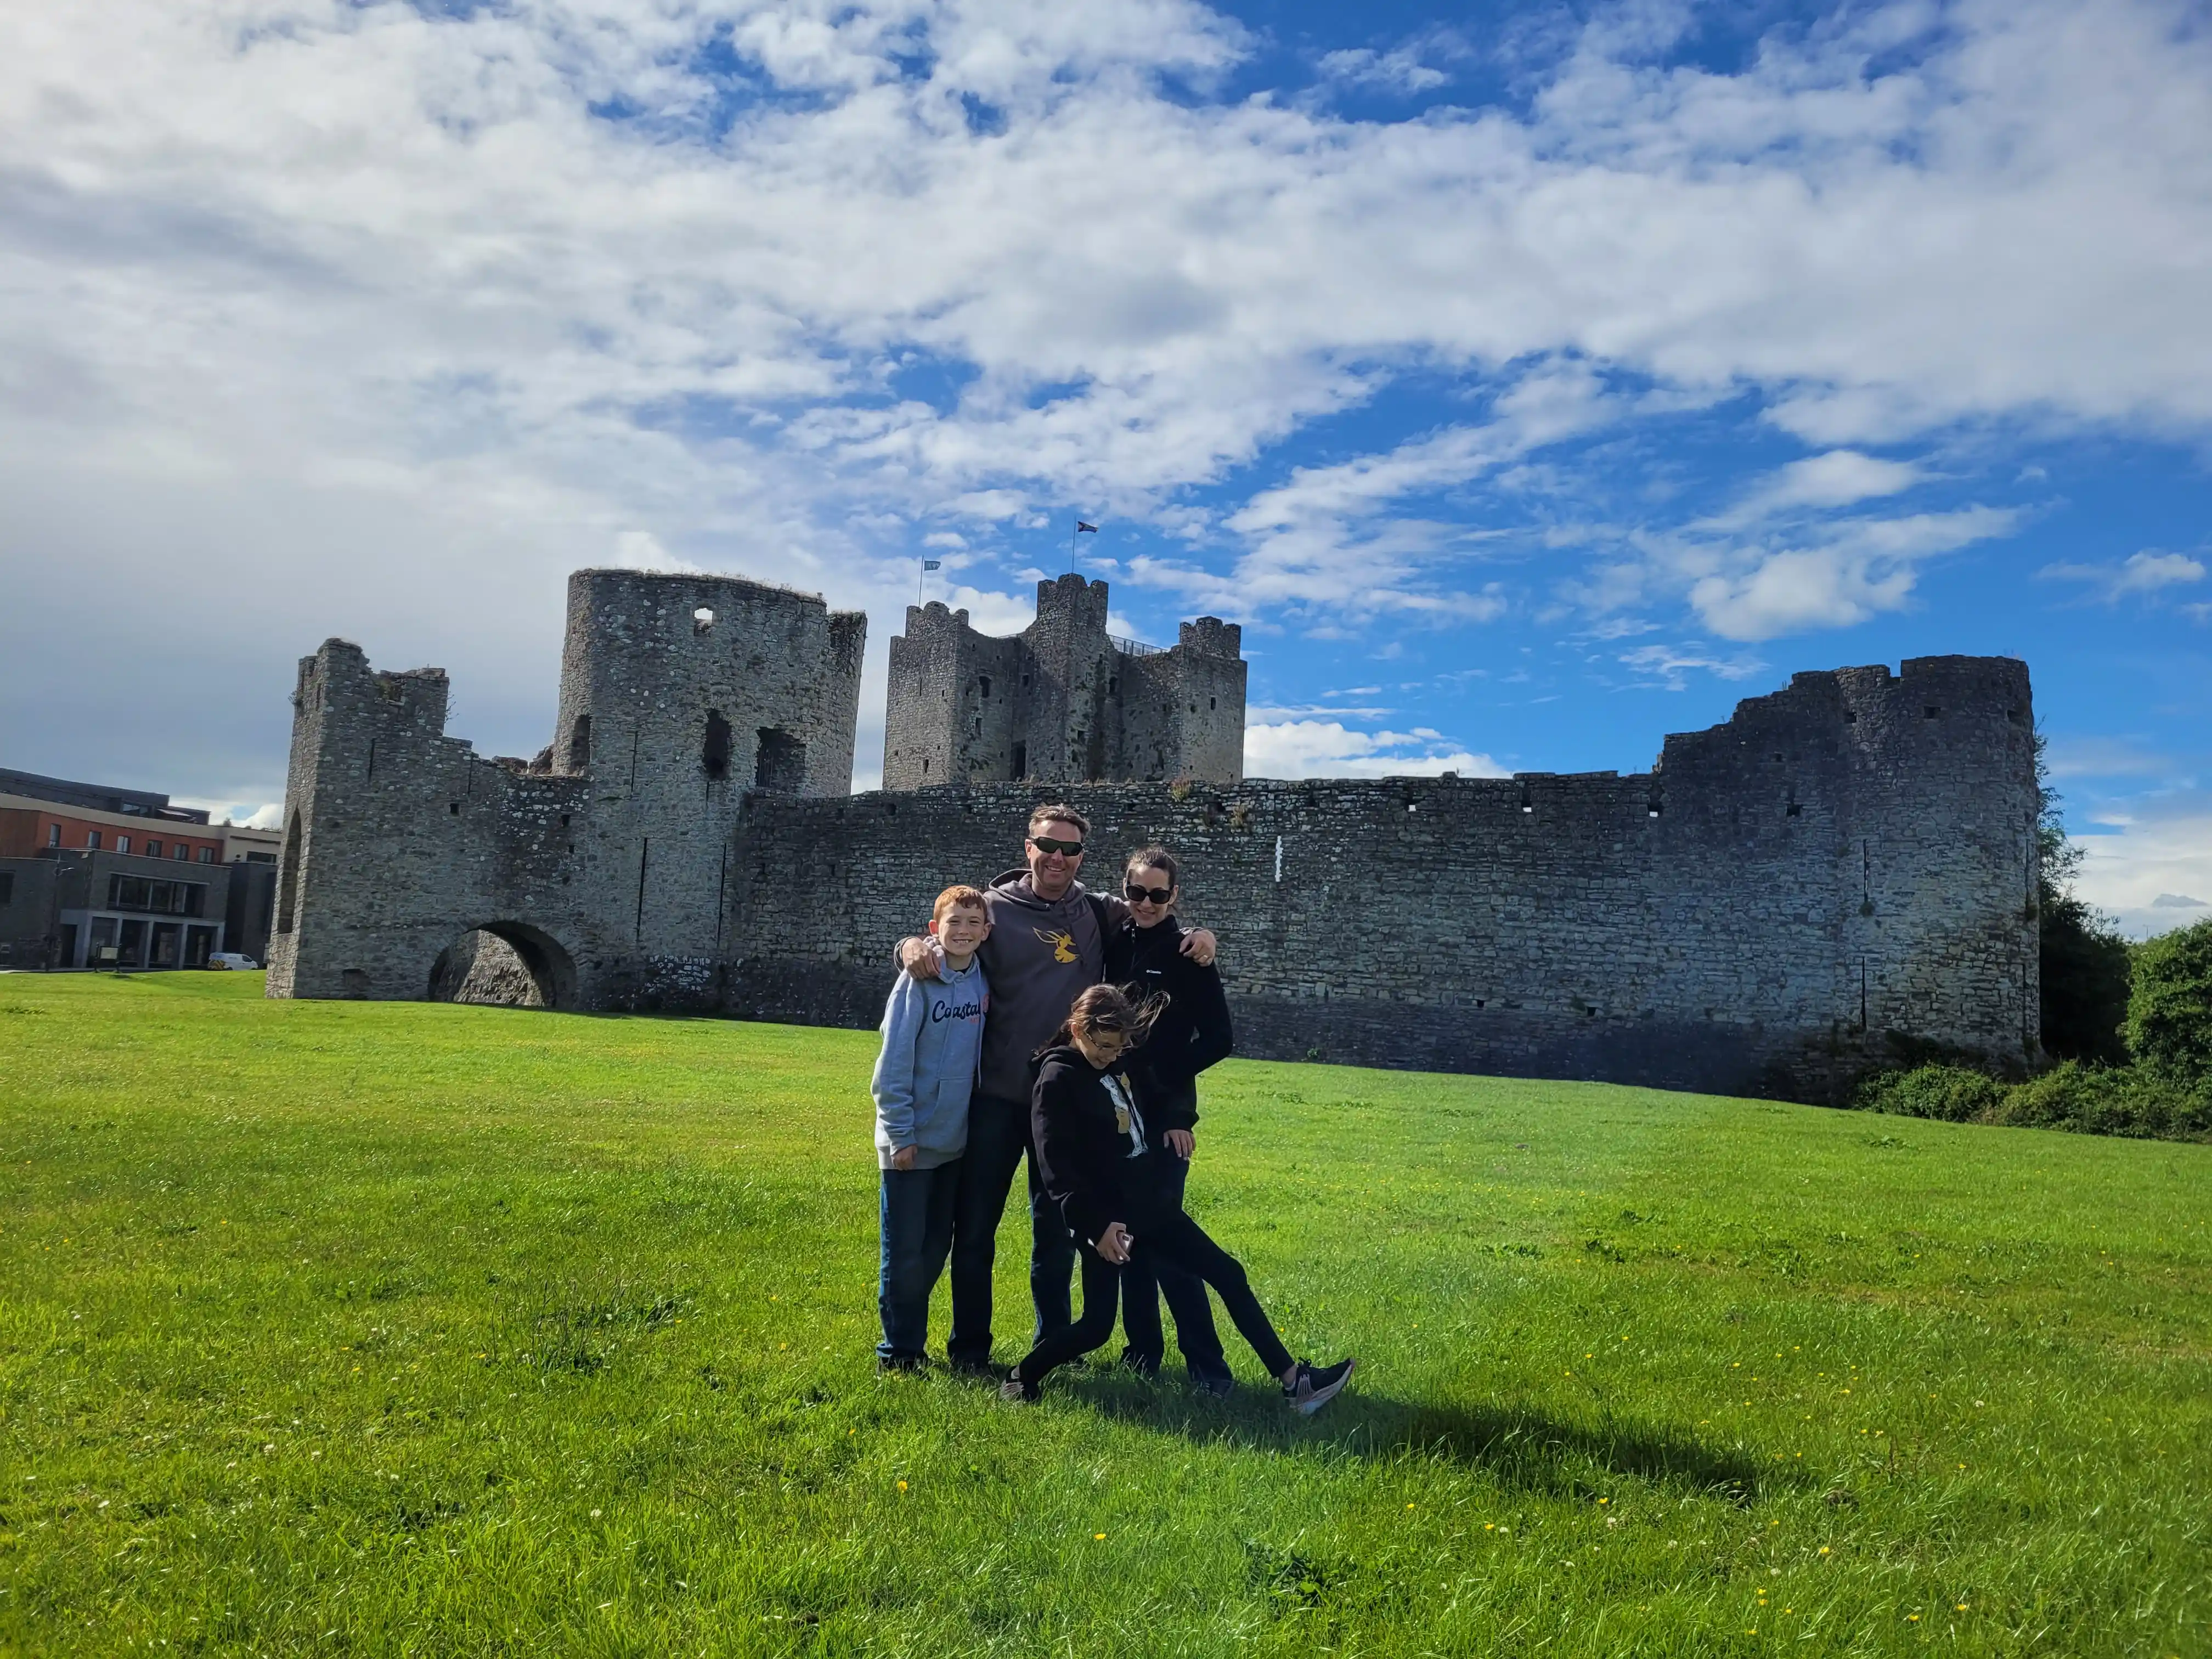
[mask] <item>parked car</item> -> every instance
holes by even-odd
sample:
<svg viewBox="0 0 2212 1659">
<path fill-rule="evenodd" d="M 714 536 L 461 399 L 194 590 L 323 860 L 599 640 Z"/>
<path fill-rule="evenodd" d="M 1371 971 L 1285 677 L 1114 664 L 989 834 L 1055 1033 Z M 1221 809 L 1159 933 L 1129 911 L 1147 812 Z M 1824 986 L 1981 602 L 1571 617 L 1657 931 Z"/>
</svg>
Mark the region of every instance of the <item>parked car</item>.
<svg viewBox="0 0 2212 1659">
<path fill-rule="evenodd" d="M 206 967 L 212 970 L 255 969 L 261 966 L 253 958 L 243 953 L 229 952 L 212 952 L 207 959 Z"/>
</svg>

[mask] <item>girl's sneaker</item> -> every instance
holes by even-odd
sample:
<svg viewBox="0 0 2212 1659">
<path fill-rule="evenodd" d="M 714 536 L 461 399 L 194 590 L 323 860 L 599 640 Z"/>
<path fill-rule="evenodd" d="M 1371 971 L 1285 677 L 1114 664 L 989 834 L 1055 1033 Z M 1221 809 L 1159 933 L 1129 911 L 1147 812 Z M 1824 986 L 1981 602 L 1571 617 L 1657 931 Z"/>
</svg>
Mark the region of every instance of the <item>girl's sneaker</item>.
<svg viewBox="0 0 2212 1659">
<path fill-rule="evenodd" d="M 1304 1361 L 1298 1363 L 1293 1381 L 1283 1385 L 1284 1397 L 1291 1409 L 1302 1414 L 1311 1415 L 1342 1391 L 1355 1370 L 1356 1362 L 1349 1358 L 1331 1366 L 1318 1369 Z"/>
<path fill-rule="evenodd" d="M 1035 1403 L 1040 1397 L 1039 1389 L 1020 1378 L 1018 1370 L 1010 1374 L 1000 1386 L 999 1395 L 1002 1401 L 1016 1404 Z"/>
</svg>

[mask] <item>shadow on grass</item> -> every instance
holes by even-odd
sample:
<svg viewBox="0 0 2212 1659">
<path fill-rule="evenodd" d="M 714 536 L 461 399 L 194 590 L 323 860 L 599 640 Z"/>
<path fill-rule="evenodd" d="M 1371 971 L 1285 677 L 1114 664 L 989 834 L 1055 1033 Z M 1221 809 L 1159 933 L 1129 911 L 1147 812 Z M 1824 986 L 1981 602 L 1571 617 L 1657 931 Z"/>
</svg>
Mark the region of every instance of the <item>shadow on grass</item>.
<svg viewBox="0 0 2212 1659">
<path fill-rule="evenodd" d="M 1197 1441 L 1255 1449 L 1374 1459 L 1439 1459 L 1480 1469 L 1515 1489 L 1554 1497 L 1589 1500 L 1610 1495 L 1609 1481 L 1629 1479 L 1656 1488 L 1750 1506 L 1771 1486 L 1802 1484 L 1794 1470 L 1762 1471 L 1749 1455 L 1700 1443 L 1612 1415 L 1595 1426 L 1573 1425 L 1527 1409 L 1455 1406 L 1402 1401 L 1353 1388 L 1313 1418 L 1298 1418 L 1272 1400 L 1260 1406 L 1249 1389 L 1227 1403 L 1210 1401 L 1170 1384 L 1149 1385 L 1096 1372 L 1066 1376 L 1059 1386 L 1109 1419 Z"/>
</svg>

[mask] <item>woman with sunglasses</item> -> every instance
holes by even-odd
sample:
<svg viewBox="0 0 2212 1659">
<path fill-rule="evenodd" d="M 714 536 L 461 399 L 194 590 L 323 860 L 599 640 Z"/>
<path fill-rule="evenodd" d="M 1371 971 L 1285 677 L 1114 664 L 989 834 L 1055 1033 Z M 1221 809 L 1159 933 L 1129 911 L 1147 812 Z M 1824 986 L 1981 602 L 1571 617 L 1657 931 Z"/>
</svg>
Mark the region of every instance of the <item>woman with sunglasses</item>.
<svg viewBox="0 0 2212 1659">
<path fill-rule="evenodd" d="M 1174 913 L 1179 896 L 1179 864 L 1166 849 L 1155 844 L 1130 855 L 1125 869 L 1123 893 L 1131 917 L 1108 944 L 1106 983 L 1121 985 L 1134 1004 L 1160 1009 L 1146 1041 L 1131 1054 L 1127 1066 L 1158 1143 L 1153 1177 L 1163 1202 L 1182 1208 L 1198 1119 L 1196 1075 L 1232 1053 L 1234 1032 L 1218 970 L 1182 952 L 1184 929 Z M 1202 1282 L 1170 1264 L 1156 1277 L 1149 1261 L 1132 1261 L 1121 1273 L 1124 1364 L 1146 1376 L 1158 1374 L 1165 1350 L 1158 1304 L 1164 1295 L 1175 1322 L 1176 1338 L 1192 1385 L 1209 1394 L 1225 1397 L 1234 1386 Z"/>
<path fill-rule="evenodd" d="M 1252 1291 L 1243 1267 L 1176 1206 L 1164 1200 L 1154 1176 L 1160 1154 L 1123 1062 L 1125 1050 L 1144 1042 L 1156 1009 L 1138 1010 L 1119 988 L 1100 984 L 1081 993 L 1053 1042 L 1041 1053 L 1031 1112 L 1034 1142 L 1046 1192 L 1083 1248 L 1082 1315 L 1073 1324 L 1044 1334 L 1012 1371 L 1000 1393 L 1007 1401 L 1033 1401 L 1050 1370 L 1104 1344 L 1111 1335 L 1122 1273 L 1133 1260 L 1179 1266 L 1218 1291 L 1234 1323 L 1280 1384 L 1286 1404 L 1309 1415 L 1341 1392 L 1355 1368 L 1350 1358 L 1324 1368 L 1292 1359 Z"/>
</svg>

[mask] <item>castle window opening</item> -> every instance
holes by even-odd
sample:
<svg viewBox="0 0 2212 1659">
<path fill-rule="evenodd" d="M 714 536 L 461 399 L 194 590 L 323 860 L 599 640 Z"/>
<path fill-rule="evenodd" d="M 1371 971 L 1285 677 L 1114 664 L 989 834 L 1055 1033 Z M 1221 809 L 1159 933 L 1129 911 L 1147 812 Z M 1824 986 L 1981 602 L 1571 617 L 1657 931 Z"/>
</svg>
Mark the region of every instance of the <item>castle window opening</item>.
<svg viewBox="0 0 2212 1659">
<path fill-rule="evenodd" d="M 1109 696 L 1118 696 L 1118 677 L 1109 677 Z"/>
<path fill-rule="evenodd" d="M 775 728 L 760 728 L 757 732 L 755 787 L 763 790 L 792 794 L 802 793 L 805 781 L 806 763 L 805 742 L 792 733 Z"/>
<path fill-rule="evenodd" d="M 592 718 L 589 714 L 579 714 L 573 721 L 569 744 L 569 766 L 572 770 L 580 770 L 588 764 L 591 754 Z"/>
<path fill-rule="evenodd" d="M 979 677 L 979 684 L 980 696 L 987 701 L 991 693 L 991 680 L 988 675 Z"/>
<path fill-rule="evenodd" d="M 1844 719 L 1846 723 L 1856 723 L 1857 720 L 1857 715 L 1855 710 L 1846 709 L 1844 713 Z"/>
<path fill-rule="evenodd" d="M 1208 706 L 1209 711 L 1216 710 L 1218 707 L 1218 698 L 1211 696 L 1208 700 Z"/>
<path fill-rule="evenodd" d="M 460 811 L 460 805 L 459 801 L 449 802 L 449 816 L 459 816 Z"/>
<path fill-rule="evenodd" d="M 1802 815 L 1802 805 L 1793 800 L 1788 803 L 1786 810 L 1786 816 L 1793 818 Z"/>
<path fill-rule="evenodd" d="M 732 758 L 732 732 L 728 722 L 718 711 L 710 709 L 707 714 L 702 751 L 702 763 L 707 776 L 712 780 L 726 779 L 729 774 Z"/>
<path fill-rule="evenodd" d="M 711 630 L 716 620 L 715 613 L 711 608 L 700 607 L 693 612 L 693 624 L 695 635 L 703 635 Z"/>
<path fill-rule="evenodd" d="M 288 935 L 293 931 L 301 846 L 301 829 L 300 815 L 295 811 L 291 817 L 283 847 L 276 931 Z"/>
<path fill-rule="evenodd" d="M 1026 746 L 1024 743 L 1018 742 L 1012 745 L 1012 774 L 1017 779 L 1026 776 L 1028 769 L 1027 764 Z"/>
<path fill-rule="evenodd" d="M 1934 705 L 1928 705 L 1924 710 L 1924 718 L 1933 720 L 1940 717 L 1940 708 Z"/>
</svg>

